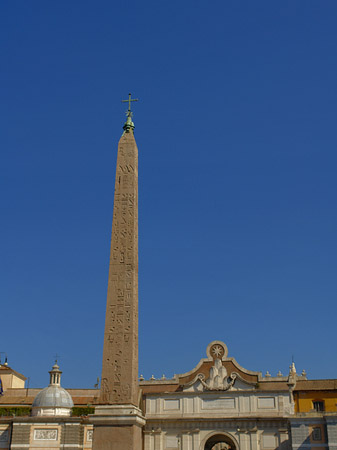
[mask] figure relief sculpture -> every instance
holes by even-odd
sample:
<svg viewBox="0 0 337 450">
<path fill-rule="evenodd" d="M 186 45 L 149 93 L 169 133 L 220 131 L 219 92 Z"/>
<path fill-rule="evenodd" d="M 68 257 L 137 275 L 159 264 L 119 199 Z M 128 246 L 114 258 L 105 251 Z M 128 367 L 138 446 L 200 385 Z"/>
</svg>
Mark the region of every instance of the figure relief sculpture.
<svg viewBox="0 0 337 450">
<path fill-rule="evenodd" d="M 222 361 L 218 358 L 214 362 L 214 366 L 211 367 L 210 372 L 209 378 L 205 381 L 205 376 L 199 373 L 198 378 L 202 384 L 205 390 L 224 391 L 228 390 L 234 385 L 237 375 L 234 371 L 230 376 L 228 376 L 226 368 L 222 365 Z"/>
<path fill-rule="evenodd" d="M 103 378 L 101 381 L 102 403 L 108 403 L 110 400 L 110 393 L 108 381 L 106 378 Z"/>
</svg>

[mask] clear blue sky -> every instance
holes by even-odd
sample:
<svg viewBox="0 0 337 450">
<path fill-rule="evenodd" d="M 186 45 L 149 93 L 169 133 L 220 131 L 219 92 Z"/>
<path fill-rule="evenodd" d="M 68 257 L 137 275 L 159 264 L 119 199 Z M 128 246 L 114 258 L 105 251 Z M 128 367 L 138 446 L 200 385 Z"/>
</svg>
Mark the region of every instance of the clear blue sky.
<svg viewBox="0 0 337 450">
<path fill-rule="evenodd" d="M 64 387 L 92 387 L 101 371 L 101 364 L 117 144 L 121 134 L 125 108 L 119 101 L 130 93 L 141 99 L 134 108 L 135 134 L 139 150 L 139 212 L 140 372 L 146 377 L 186 372 L 198 363 L 211 339 L 225 340 L 230 354 L 246 369 L 286 373 L 293 354 L 298 370 L 306 369 L 310 378 L 337 378 L 336 321 L 337 213 L 336 209 L 337 87 L 337 1 L 299 0 L 130 1 L 126 2 L 75 0 L 44 1 L 11 0 L 0 5 L 1 72 L 0 76 L 1 174 L 0 296 L 1 300 L 0 351 L 7 352 L 10 366 L 30 377 L 31 386 L 45 387 L 54 353 L 60 353 Z"/>
</svg>

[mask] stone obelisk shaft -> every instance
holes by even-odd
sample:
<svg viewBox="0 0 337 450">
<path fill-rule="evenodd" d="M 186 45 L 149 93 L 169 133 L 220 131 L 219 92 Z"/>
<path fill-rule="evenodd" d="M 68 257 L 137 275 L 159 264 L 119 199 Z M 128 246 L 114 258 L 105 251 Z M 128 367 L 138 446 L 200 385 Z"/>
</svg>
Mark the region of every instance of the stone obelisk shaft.
<svg viewBox="0 0 337 450">
<path fill-rule="evenodd" d="M 134 126 L 130 107 L 131 95 L 129 93 L 129 108 L 123 134 L 119 142 L 118 147 L 110 259 L 105 329 L 104 337 L 103 362 L 99 404 L 95 408 L 95 414 L 90 418 L 94 426 L 92 450 L 142 450 L 142 429 L 146 423 L 139 406 L 138 367 L 138 151 L 133 133 Z"/>
<path fill-rule="evenodd" d="M 100 404 L 121 405 L 130 404 L 137 407 L 139 402 L 138 397 L 138 151 L 132 129 L 122 135 L 118 148 L 113 215 L 109 275 L 104 339 L 103 360 L 100 397 Z"/>
</svg>

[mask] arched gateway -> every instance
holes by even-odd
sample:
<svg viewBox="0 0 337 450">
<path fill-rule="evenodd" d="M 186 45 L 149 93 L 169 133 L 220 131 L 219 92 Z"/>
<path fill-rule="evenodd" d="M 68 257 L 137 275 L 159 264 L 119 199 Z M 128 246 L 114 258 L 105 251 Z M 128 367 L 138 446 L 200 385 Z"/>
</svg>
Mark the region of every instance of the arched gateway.
<svg viewBox="0 0 337 450">
<path fill-rule="evenodd" d="M 202 450 L 239 450 L 237 443 L 227 434 L 222 433 L 218 433 L 218 434 L 213 435 L 207 439 L 203 447 L 202 446 Z"/>
<path fill-rule="evenodd" d="M 234 358 L 228 356 L 227 346 L 222 341 L 212 341 L 206 349 L 207 358 L 201 360 L 197 366 L 189 372 L 167 380 L 164 376 L 160 379 L 140 380 L 146 423 L 144 427 L 144 450 L 240 450 L 240 446 L 245 450 L 276 449 L 282 444 L 285 450 L 291 449 L 288 433 L 287 415 L 293 411 L 293 400 L 289 393 L 289 386 L 293 387 L 292 376 L 262 377 L 261 373 L 248 370 L 239 365 Z"/>
</svg>

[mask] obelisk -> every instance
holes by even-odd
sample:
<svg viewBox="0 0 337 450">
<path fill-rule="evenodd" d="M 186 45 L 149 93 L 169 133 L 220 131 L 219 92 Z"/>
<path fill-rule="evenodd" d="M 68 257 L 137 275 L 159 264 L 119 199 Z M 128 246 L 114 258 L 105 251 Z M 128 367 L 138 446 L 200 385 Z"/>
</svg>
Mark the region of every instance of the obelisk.
<svg viewBox="0 0 337 450">
<path fill-rule="evenodd" d="M 138 151 L 134 136 L 134 125 L 132 121 L 131 102 L 131 94 L 129 94 L 129 107 L 123 134 L 118 145 L 111 244 L 108 287 L 105 326 L 102 371 L 99 405 L 95 409 L 95 415 L 91 417 L 94 424 L 93 445 L 93 450 L 142 450 L 142 427 L 146 423 L 139 408 L 138 366 Z"/>
</svg>

